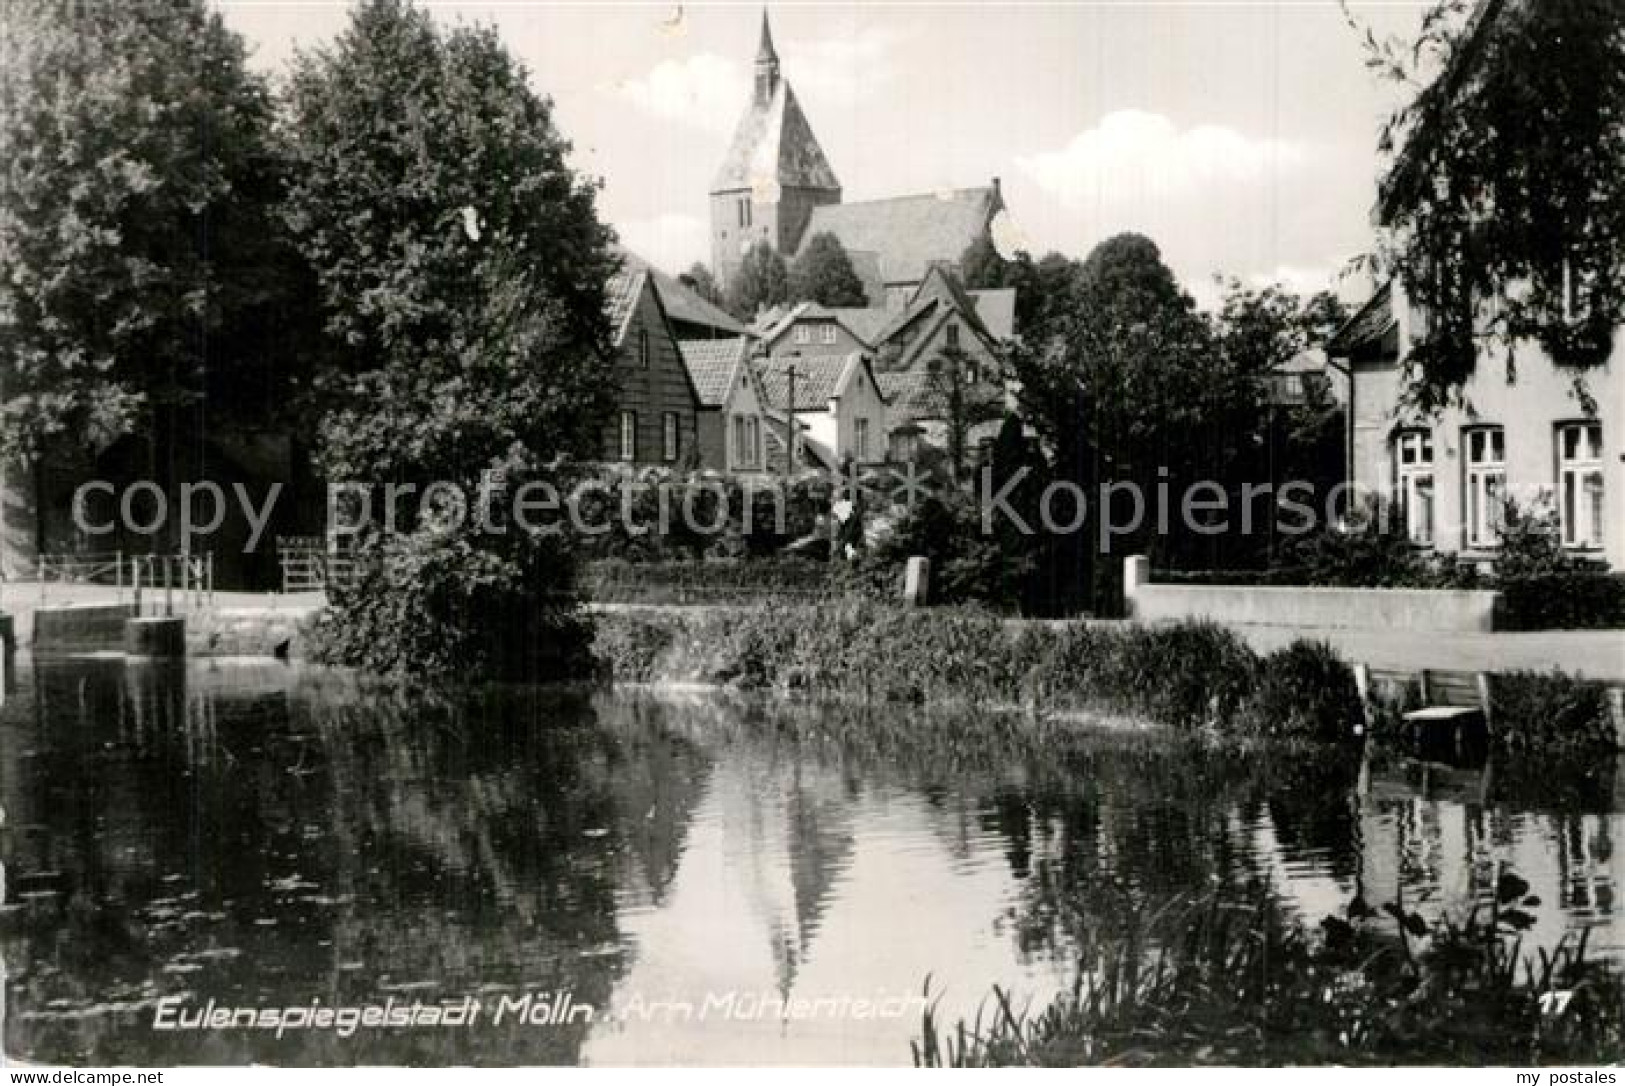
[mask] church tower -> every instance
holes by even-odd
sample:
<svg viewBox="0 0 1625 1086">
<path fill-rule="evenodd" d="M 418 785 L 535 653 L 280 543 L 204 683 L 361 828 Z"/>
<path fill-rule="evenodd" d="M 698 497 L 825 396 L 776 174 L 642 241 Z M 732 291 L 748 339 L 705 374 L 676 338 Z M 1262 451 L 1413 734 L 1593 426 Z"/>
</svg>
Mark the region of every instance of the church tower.
<svg viewBox="0 0 1625 1086">
<path fill-rule="evenodd" d="M 795 254 L 814 207 L 841 202 L 841 186 L 817 141 L 788 81 L 783 78 L 764 8 L 751 99 L 738 126 L 728 152 L 712 184 L 710 195 L 712 268 L 720 284 L 727 285 L 746 251 L 764 239 L 788 260 Z"/>
</svg>

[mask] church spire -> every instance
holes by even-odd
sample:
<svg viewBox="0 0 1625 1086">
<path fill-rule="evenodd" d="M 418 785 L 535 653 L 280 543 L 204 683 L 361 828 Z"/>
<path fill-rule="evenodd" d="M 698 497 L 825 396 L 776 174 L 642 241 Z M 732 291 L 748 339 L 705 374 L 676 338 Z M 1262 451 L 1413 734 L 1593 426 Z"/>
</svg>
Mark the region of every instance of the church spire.
<svg viewBox="0 0 1625 1086">
<path fill-rule="evenodd" d="M 778 58 L 772 39 L 767 9 L 764 7 L 762 13 L 760 43 L 756 60 L 758 64 L 769 63 L 777 64 Z"/>
<path fill-rule="evenodd" d="M 773 43 L 767 11 L 764 6 L 762 13 L 760 43 L 755 62 L 755 90 L 754 97 L 756 104 L 765 106 L 772 98 L 780 79 L 780 70 L 779 59 Z"/>
</svg>

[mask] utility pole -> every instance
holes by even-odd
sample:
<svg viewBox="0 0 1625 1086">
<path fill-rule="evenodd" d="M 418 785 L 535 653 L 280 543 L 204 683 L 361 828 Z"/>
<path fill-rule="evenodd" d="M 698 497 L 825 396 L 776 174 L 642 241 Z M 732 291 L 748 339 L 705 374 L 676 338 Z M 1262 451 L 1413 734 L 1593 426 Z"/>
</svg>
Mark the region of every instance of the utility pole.
<svg viewBox="0 0 1625 1086">
<path fill-rule="evenodd" d="M 787 454 L 785 473 L 787 479 L 793 477 L 797 461 L 798 425 L 796 410 L 796 385 L 797 371 L 793 358 L 787 367 L 788 395 L 786 416 L 788 435 L 786 442 Z"/>
</svg>

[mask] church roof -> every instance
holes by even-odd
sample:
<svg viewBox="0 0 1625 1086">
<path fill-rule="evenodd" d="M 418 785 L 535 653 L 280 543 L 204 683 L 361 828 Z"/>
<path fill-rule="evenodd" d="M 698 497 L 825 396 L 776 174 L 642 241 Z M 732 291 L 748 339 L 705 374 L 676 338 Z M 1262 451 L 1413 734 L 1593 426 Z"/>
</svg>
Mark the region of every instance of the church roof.
<svg viewBox="0 0 1625 1086">
<path fill-rule="evenodd" d="M 838 191 L 841 185 L 820 146 L 788 80 L 780 78 L 765 104 L 754 99 L 736 129 L 733 141 L 711 187 L 712 193 L 751 189 L 802 188 Z"/>
<path fill-rule="evenodd" d="M 985 233 L 1001 202 L 996 185 L 861 202 L 816 206 L 803 235 L 803 248 L 811 237 L 826 232 L 834 234 L 848 252 L 866 251 L 878 254 L 883 281 L 890 284 L 920 282 L 932 262 L 942 260 L 957 262 L 970 244 Z"/>
</svg>

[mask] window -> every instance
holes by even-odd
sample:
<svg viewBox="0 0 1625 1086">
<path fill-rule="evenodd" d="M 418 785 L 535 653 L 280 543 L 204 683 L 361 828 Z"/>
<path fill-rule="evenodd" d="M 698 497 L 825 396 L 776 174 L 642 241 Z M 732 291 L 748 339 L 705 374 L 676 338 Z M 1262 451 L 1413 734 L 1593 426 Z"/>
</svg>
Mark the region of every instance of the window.
<svg viewBox="0 0 1625 1086">
<path fill-rule="evenodd" d="M 960 344 L 959 326 L 955 323 L 950 323 L 946 325 L 944 330 L 946 347 L 950 348 L 958 348 Z"/>
<path fill-rule="evenodd" d="M 823 325 L 821 329 L 822 341 L 824 345 L 833 345 L 837 343 L 838 339 L 838 330 L 835 323 L 831 322 Z"/>
<path fill-rule="evenodd" d="M 860 462 L 866 462 L 869 458 L 868 450 L 869 426 L 869 420 L 865 418 L 859 418 L 855 420 L 854 449 L 855 458 Z"/>
<path fill-rule="evenodd" d="M 1420 545 L 1431 545 L 1433 540 L 1434 498 L 1433 448 L 1431 434 L 1422 430 L 1402 433 L 1396 440 L 1398 497 L 1406 531 L 1411 541 Z"/>
<path fill-rule="evenodd" d="M 1467 544 L 1473 547 L 1493 547 L 1499 545 L 1501 524 L 1506 491 L 1504 430 L 1498 426 L 1468 428 L 1464 434 L 1466 470 L 1465 489 Z"/>
<path fill-rule="evenodd" d="M 1595 548 L 1602 546 L 1604 520 L 1601 425 L 1595 422 L 1564 423 L 1557 428 L 1559 513 L 1564 547 Z"/>
<path fill-rule="evenodd" d="M 731 428 L 732 451 L 731 464 L 740 467 L 755 467 L 761 462 L 761 443 L 759 419 L 755 416 L 733 414 Z"/>
<path fill-rule="evenodd" d="M 811 342 L 811 330 L 809 326 L 802 324 L 797 324 L 794 330 L 794 342 L 799 345 L 807 344 Z"/>
<path fill-rule="evenodd" d="M 662 450 L 664 461 L 674 461 L 678 459 L 680 450 L 679 423 L 678 414 L 674 412 L 664 412 L 662 419 Z"/>
<path fill-rule="evenodd" d="M 650 364 L 650 342 L 648 330 L 640 328 L 638 334 L 637 348 L 639 365 L 646 370 Z"/>
<path fill-rule="evenodd" d="M 620 415 L 619 438 L 619 458 L 623 461 L 632 461 L 636 459 L 636 440 L 637 418 L 635 411 L 622 411 Z"/>
</svg>

